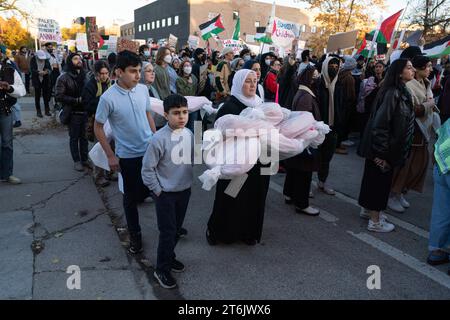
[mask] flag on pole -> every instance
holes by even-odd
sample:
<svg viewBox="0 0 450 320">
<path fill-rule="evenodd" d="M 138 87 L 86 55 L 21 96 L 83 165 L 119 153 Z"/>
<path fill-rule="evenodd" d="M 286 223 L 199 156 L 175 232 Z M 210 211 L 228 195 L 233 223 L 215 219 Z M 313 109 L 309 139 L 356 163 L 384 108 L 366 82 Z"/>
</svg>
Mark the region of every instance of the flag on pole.
<svg viewBox="0 0 450 320">
<path fill-rule="evenodd" d="M 239 40 L 240 34 L 240 17 L 238 17 L 236 23 L 232 39 L 235 40 Z"/>
<path fill-rule="evenodd" d="M 400 10 L 400 11 L 384 20 L 381 24 L 380 27 L 376 41 L 378 43 L 390 43 L 393 32 L 394 32 L 395 26 L 403 10 L 404 9 Z M 373 38 L 375 34 L 376 30 L 372 30 L 370 33 L 366 33 L 366 37 L 365 35 L 366 40 L 373 41 Z"/>
<path fill-rule="evenodd" d="M 201 33 L 203 39 L 206 40 L 212 37 L 213 34 L 217 34 L 224 31 L 225 29 L 221 20 L 221 15 L 219 14 L 218 16 L 211 20 L 202 24 L 199 26 Z"/>
<path fill-rule="evenodd" d="M 425 45 L 424 47 L 423 54 L 431 58 L 437 58 L 441 56 L 450 54 L 450 34 L 449 36 L 431 43 Z"/>
<path fill-rule="evenodd" d="M 264 43 L 268 44 L 272 44 L 272 42 L 271 37 L 266 34 L 266 27 L 257 27 L 256 33 L 254 38 L 255 40 L 255 41 Z"/>
</svg>

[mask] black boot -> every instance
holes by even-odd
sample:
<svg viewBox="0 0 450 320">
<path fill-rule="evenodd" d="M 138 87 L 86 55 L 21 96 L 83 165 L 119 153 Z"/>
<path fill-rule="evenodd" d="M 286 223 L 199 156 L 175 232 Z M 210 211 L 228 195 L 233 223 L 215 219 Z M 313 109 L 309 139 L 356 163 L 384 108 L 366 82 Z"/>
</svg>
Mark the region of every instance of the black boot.
<svg viewBox="0 0 450 320">
<path fill-rule="evenodd" d="M 130 233 L 129 238 L 130 236 L 130 247 L 128 248 L 128 252 L 132 254 L 136 254 L 141 253 L 143 252 L 142 243 L 142 237 L 141 232 L 137 232 L 139 233 Z"/>
</svg>

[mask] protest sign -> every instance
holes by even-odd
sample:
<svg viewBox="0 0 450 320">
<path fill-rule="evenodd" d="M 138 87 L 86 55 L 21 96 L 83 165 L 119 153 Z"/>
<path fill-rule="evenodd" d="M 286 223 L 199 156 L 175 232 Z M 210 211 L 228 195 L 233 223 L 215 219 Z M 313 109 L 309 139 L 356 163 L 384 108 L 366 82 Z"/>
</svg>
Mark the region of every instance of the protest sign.
<svg viewBox="0 0 450 320">
<path fill-rule="evenodd" d="M 239 40 L 228 39 L 222 41 L 224 47 L 228 47 L 232 48 L 235 55 L 239 54 L 239 53 L 243 48 L 242 42 Z"/>
<path fill-rule="evenodd" d="M 117 52 L 121 52 L 127 50 L 132 52 L 137 53 L 139 48 L 139 42 L 133 41 L 122 37 L 118 39 L 117 46 Z"/>
<path fill-rule="evenodd" d="M 172 47 L 176 48 L 177 42 L 178 42 L 178 38 L 172 34 L 170 34 L 168 41 L 169 46 Z"/>
<path fill-rule="evenodd" d="M 82 52 L 89 52 L 87 38 L 86 33 L 77 33 L 76 38 L 76 44 L 77 50 L 78 50 Z"/>
<path fill-rule="evenodd" d="M 89 51 L 91 51 L 99 49 L 98 46 L 99 41 L 100 43 L 100 35 L 98 31 L 98 27 L 96 23 L 96 17 L 86 17 L 86 31 L 88 42 L 88 47 Z"/>
<path fill-rule="evenodd" d="M 199 37 L 192 35 L 190 35 L 188 39 L 188 44 L 191 49 L 197 49 L 199 45 L 200 39 Z"/>
<path fill-rule="evenodd" d="M 328 41 L 327 49 L 325 50 L 329 53 L 330 52 L 335 52 L 339 50 L 342 50 L 352 48 L 355 46 L 356 38 L 357 40 L 358 30 L 353 30 L 353 31 L 331 35 Z"/>
<path fill-rule="evenodd" d="M 44 19 L 38 18 L 38 26 L 39 40 L 43 42 L 56 42 L 57 44 L 61 44 L 62 42 L 61 34 L 59 25 L 57 21 L 50 19 Z"/>
<path fill-rule="evenodd" d="M 288 21 L 283 20 L 276 17 L 272 17 L 270 21 L 267 31 L 272 33 L 271 38 L 274 45 L 279 47 L 286 48 L 291 46 L 292 42 L 295 38 L 299 37 L 300 33 L 300 25 L 296 23 Z"/>
</svg>

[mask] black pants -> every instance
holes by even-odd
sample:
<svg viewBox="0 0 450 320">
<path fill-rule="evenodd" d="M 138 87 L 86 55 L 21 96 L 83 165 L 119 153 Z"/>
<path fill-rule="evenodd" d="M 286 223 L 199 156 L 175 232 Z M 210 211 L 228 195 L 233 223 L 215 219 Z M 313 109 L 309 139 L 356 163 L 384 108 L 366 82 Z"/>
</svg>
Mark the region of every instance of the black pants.
<svg viewBox="0 0 450 320">
<path fill-rule="evenodd" d="M 25 86 L 27 94 L 31 93 L 30 92 L 30 84 L 31 76 L 28 72 L 28 74 L 25 74 Z"/>
<path fill-rule="evenodd" d="M 40 102 L 41 96 L 43 97 L 45 109 L 45 112 L 50 112 L 49 101 L 50 103 L 51 95 L 51 90 L 50 85 L 48 81 L 44 81 L 40 87 L 35 87 L 35 104 L 36 110 L 37 112 L 41 112 Z"/>
<path fill-rule="evenodd" d="M 84 162 L 88 160 L 88 141 L 86 137 L 86 128 L 87 114 L 78 114 L 72 113 L 70 119 L 69 125 L 70 147 L 72 157 L 74 162 L 78 162 L 80 161 Z"/>
<path fill-rule="evenodd" d="M 286 168 L 286 175 L 283 194 L 290 198 L 294 201 L 295 206 L 300 209 L 305 209 L 309 207 L 309 195 L 312 179 L 312 172 L 297 170 L 299 169 Z"/>
<path fill-rule="evenodd" d="M 326 182 L 329 174 L 329 169 L 330 163 L 332 159 L 337 145 L 338 135 L 335 130 L 333 130 L 327 134 L 323 143 L 319 148 L 320 158 L 320 167 L 318 173 L 318 177 L 320 182 Z"/>
<path fill-rule="evenodd" d="M 121 158 L 119 162 L 124 185 L 123 205 L 129 231 L 130 235 L 134 235 L 140 232 L 141 230 L 139 223 L 139 216 L 137 208 L 137 204 L 141 202 L 150 195 L 149 189 L 144 185 L 141 174 L 143 157 L 136 158 L 131 158 L 127 159 Z"/>
<path fill-rule="evenodd" d="M 178 241 L 177 237 L 177 233 L 181 228 L 183 224 L 187 209 L 191 193 L 191 188 L 180 192 L 162 192 L 160 196 L 155 198 L 158 227 L 160 233 L 157 256 L 157 270 L 163 272 L 170 272 L 172 263 L 175 258 L 175 248 Z"/>
</svg>

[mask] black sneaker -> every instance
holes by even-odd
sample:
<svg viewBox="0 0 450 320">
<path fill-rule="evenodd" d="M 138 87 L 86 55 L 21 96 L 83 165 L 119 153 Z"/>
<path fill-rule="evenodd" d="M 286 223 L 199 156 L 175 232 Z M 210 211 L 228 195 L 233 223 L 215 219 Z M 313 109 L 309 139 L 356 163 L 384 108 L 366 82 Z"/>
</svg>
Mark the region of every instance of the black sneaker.
<svg viewBox="0 0 450 320">
<path fill-rule="evenodd" d="M 216 240 L 210 232 L 210 231 L 208 228 L 206 231 L 206 236 L 208 244 L 211 246 L 217 245 L 217 241 Z"/>
<path fill-rule="evenodd" d="M 153 275 L 154 275 L 155 278 L 163 288 L 170 289 L 172 289 L 176 287 L 177 285 L 176 281 L 170 273 L 171 272 L 165 272 L 155 271 Z"/>
<path fill-rule="evenodd" d="M 143 252 L 142 243 L 142 239 L 140 231 L 139 233 L 132 235 L 134 234 L 130 234 L 130 247 L 128 248 L 128 252 L 132 254 L 138 254 Z"/>
<path fill-rule="evenodd" d="M 185 228 L 180 228 L 180 229 L 177 234 L 177 238 L 182 238 L 186 236 L 187 236 L 188 232 Z"/>
<path fill-rule="evenodd" d="M 42 118 L 43 118 L 43 116 L 41 112 L 37 112 L 37 117 Z"/>
<path fill-rule="evenodd" d="M 13 126 L 15 128 L 21 127 L 22 125 L 21 121 L 16 121 Z"/>
<path fill-rule="evenodd" d="M 184 264 L 179 261 L 175 259 L 174 260 L 172 263 L 171 270 L 176 273 L 180 273 L 184 271 L 185 269 L 185 268 Z"/>
</svg>

